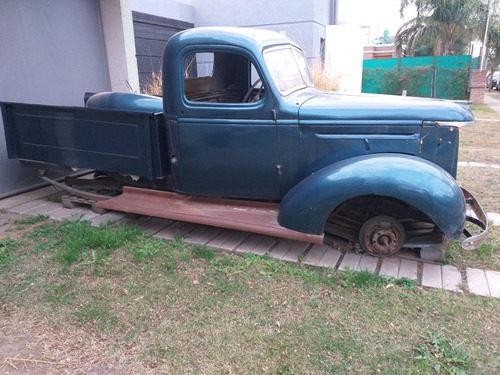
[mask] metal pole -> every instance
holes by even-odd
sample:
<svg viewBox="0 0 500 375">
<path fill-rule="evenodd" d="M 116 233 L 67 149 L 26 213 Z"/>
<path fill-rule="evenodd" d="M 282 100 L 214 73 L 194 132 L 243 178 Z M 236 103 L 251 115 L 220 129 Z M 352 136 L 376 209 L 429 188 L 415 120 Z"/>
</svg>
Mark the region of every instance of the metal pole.
<svg viewBox="0 0 500 375">
<path fill-rule="evenodd" d="M 492 1 L 488 0 L 488 5 L 486 23 L 482 48 L 481 61 L 481 69 L 486 69 L 486 65 L 487 63 L 486 59 L 487 41 L 488 32 L 489 28 L 490 14 L 490 6 L 491 2 Z"/>
</svg>

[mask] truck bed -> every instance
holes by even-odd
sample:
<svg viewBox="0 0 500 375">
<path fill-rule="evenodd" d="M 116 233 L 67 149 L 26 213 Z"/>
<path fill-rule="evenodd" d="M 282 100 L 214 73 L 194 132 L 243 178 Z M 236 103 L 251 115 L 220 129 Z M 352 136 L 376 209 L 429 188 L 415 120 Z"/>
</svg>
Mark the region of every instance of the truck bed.
<svg viewBox="0 0 500 375">
<path fill-rule="evenodd" d="M 72 107 L 11 103 L 2 102 L 1 106 L 6 136 L 7 149 L 9 158 L 53 164 L 61 166 L 101 170 L 108 172 L 139 176 L 152 180 L 166 177 L 168 170 L 167 159 L 165 155 L 167 145 L 165 128 L 162 114 L 80 107 Z"/>
</svg>

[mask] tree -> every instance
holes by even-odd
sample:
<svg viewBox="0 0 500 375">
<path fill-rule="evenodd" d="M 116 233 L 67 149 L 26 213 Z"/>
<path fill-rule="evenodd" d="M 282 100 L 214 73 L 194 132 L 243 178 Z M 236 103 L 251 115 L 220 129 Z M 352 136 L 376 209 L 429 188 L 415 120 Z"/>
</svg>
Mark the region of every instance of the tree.
<svg viewBox="0 0 500 375">
<path fill-rule="evenodd" d="M 406 55 L 412 56 L 425 54 L 442 55 L 462 54 L 470 42 L 477 38 L 484 24 L 487 7 L 481 0 L 401 0 L 400 14 L 402 18 L 404 10 L 411 6 L 416 6 L 417 16 L 401 26 L 396 35 L 396 45 L 399 50 L 405 50 Z"/>
<path fill-rule="evenodd" d="M 498 8 L 494 7 L 491 15 L 486 48 L 488 65 L 492 72 L 499 69 L 500 65 L 500 16 L 498 12 Z"/>
</svg>

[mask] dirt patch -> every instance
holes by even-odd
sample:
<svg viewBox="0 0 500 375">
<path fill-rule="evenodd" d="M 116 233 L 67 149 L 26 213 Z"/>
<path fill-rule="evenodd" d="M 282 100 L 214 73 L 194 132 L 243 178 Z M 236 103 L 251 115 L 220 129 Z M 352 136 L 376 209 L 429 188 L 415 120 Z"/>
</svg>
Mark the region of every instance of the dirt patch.
<svg viewBox="0 0 500 375">
<path fill-rule="evenodd" d="M 11 227 L 13 224 L 14 220 L 19 219 L 21 219 L 26 216 L 24 216 L 19 214 L 12 213 L 8 213 L 1 210 L 0 211 L 0 235 L 4 234 L 9 231 Z"/>
<path fill-rule="evenodd" d="M 7 374 L 11 375 L 24 374 L 47 374 L 53 365 L 48 361 L 42 360 L 42 355 L 36 344 L 36 340 L 33 335 L 5 334 L 0 331 L 0 374 Z M 0 324 L 2 324 L 2 320 L 0 317 Z"/>
<path fill-rule="evenodd" d="M 74 357 L 79 352 L 63 345 L 68 341 L 56 336 L 52 337 L 45 337 L 42 339 L 36 335 L 27 333 L 21 334 L 5 334 L 0 331 L 0 375 L 64 375 L 68 374 L 75 375 L 100 375 L 104 374 L 111 375 L 127 374 L 131 373 L 127 367 L 122 366 L 109 363 L 95 363 L 100 360 L 94 356 L 93 347 L 83 348 L 88 354 L 87 358 Z M 58 354 L 60 358 L 55 360 L 47 357 L 43 352 L 48 349 Z M 69 340 L 73 342 L 74 338 Z"/>
</svg>

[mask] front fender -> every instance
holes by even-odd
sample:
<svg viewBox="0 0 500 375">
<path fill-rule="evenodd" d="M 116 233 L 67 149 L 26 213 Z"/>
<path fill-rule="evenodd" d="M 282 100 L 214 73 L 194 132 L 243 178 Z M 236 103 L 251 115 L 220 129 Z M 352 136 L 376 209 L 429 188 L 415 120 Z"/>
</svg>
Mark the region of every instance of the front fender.
<svg viewBox="0 0 500 375">
<path fill-rule="evenodd" d="M 355 197 L 375 195 L 397 199 L 411 205 L 426 214 L 448 237 L 457 238 L 462 233 L 466 218 L 466 203 L 461 190 L 456 181 L 444 170 L 435 164 L 415 156 L 400 154 L 376 154 L 350 158 L 326 167 L 310 175 L 291 189 L 281 201 L 278 219 L 280 225 L 293 230 L 313 234 L 322 234 L 327 219 L 331 212 L 342 203 Z"/>
</svg>

